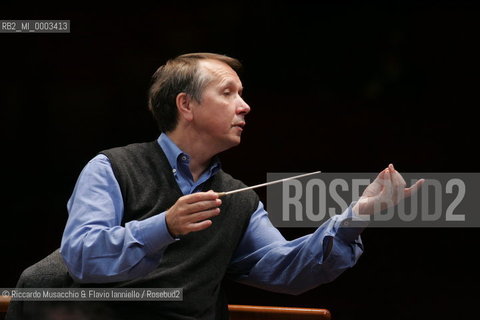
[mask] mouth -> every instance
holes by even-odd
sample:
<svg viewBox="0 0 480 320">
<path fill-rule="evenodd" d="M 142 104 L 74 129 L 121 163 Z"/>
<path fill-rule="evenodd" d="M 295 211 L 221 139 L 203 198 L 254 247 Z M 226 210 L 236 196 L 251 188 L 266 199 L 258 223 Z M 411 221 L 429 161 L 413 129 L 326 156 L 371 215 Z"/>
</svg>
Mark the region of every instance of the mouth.
<svg viewBox="0 0 480 320">
<path fill-rule="evenodd" d="M 245 127 L 246 123 L 245 121 L 237 121 L 239 122 L 235 122 L 231 124 L 231 127 L 236 127 L 241 129 L 242 131 L 244 127 Z"/>
</svg>

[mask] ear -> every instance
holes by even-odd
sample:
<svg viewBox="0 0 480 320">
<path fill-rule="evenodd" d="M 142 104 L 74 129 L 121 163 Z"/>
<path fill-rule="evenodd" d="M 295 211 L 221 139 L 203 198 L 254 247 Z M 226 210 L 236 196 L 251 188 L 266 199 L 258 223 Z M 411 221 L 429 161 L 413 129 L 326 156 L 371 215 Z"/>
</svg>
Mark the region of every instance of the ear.
<svg viewBox="0 0 480 320">
<path fill-rule="evenodd" d="M 183 119 L 187 121 L 191 121 L 193 119 L 192 106 L 192 101 L 191 97 L 187 94 L 183 92 L 177 95 L 176 100 L 176 104 L 180 120 L 181 119 Z"/>
</svg>

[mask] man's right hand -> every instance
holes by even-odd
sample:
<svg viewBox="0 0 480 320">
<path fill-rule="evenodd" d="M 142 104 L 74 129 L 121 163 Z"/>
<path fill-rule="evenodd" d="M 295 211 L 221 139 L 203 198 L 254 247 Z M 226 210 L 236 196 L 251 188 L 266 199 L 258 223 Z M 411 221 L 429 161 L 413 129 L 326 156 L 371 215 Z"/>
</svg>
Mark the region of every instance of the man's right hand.
<svg viewBox="0 0 480 320">
<path fill-rule="evenodd" d="M 185 235 L 191 232 L 205 229 L 212 225 L 212 221 L 209 218 L 219 215 L 221 202 L 216 192 L 210 191 L 190 194 L 180 197 L 176 202 L 166 213 L 166 221 L 169 231 L 173 237 L 177 237 L 181 235 Z"/>
</svg>

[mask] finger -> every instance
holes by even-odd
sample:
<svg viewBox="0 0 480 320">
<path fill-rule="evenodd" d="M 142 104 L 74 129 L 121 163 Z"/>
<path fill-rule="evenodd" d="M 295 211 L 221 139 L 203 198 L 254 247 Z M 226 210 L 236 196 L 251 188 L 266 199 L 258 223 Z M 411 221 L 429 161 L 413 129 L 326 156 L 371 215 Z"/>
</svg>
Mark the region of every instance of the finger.
<svg viewBox="0 0 480 320">
<path fill-rule="evenodd" d="M 385 180 L 386 178 L 386 176 L 388 168 L 386 168 L 379 173 L 374 181 L 375 183 L 375 181 L 380 182 L 381 180 Z"/>
<path fill-rule="evenodd" d="M 211 226 L 214 223 L 210 220 L 206 220 L 199 222 L 190 224 L 187 228 L 188 232 L 194 232 L 203 230 Z"/>
<path fill-rule="evenodd" d="M 186 203 L 195 203 L 201 201 L 218 199 L 218 194 L 212 191 L 207 191 L 209 192 L 201 192 L 195 193 L 182 197 Z"/>
<path fill-rule="evenodd" d="M 393 193 L 392 195 L 392 199 L 395 204 L 400 200 L 404 198 L 404 190 L 406 186 L 406 182 L 405 181 L 398 171 L 393 167 L 393 164 L 390 164 L 389 169 L 391 173 L 392 181 L 392 189 Z"/>
<path fill-rule="evenodd" d="M 386 168 L 380 172 L 372 183 L 373 184 L 381 187 L 382 185 L 383 187 L 383 182 L 387 177 L 387 171 L 388 169 Z M 379 189 L 378 191 L 380 191 Z"/>
<path fill-rule="evenodd" d="M 391 165 L 389 166 L 392 173 L 393 180 L 394 184 L 399 185 L 400 185 L 404 188 L 406 185 L 406 183 L 404 179 L 400 173 L 394 168 L 393 164 L 389 164 Z"/>
<path fill-rule="evenodd" d="M 200 212 L 195 213 L 188 216 L 185 221 L 189 223 L 194 223 L 211 218 L 220 214 L 220 209 L 218 208 L 215 208 L 211 209 Z"/>
<path fill-rule="evenodd" d="M 382 181 L 383 185 L 383 188 L 380 194 L 381 198 L 386 198 L 391 199 L 393 193 L 392 182 L 391 170 L 390 169 L 386 169 L 385 171 L 384 178 Z"/>
<path fill-rule="evenodd" d="M 382 182 L 382 185 L 385 184 L 386 181 L 391 181 L 391 173 L 389 168 L 387 167 L 382 173 L 380 177 L 380 181 Z"/>
<path fill-rule="evenodd" d="M 422 186 L 425 181 L 425 179 L 419 179 L 415 184 L 410 187 L 405 189 L 404 191 L 404 195 L 405 197 L 409 197 L 417 192 L 420 187 Z"/>
<path fill-rule="evenodd" d="M 201 201 L 197 202 L 188 204 L 184 207 L 183 213 L 186 214 L 190 214 L 199 212 L 218 207 L 221 205 L 222 201 L 220 199 L 216 199 L 214 200 Z"/>
<path fill-rule="evenodd" d="M 384 180 L 387 178 L 386 171 L 388 169 L 384 169 L 378 174 L 376 178 L 366 189 L 364 193 L 364 195 L 370 196 L 379 195 L 383 188 Z"/>
<path fill-rule="evenodd" d="M 392 203 L 397 204 L 400 199 L 403 198 L 405 186 L 403 179 L 398 172 L 393 166 L 393 164 L 389 164 L 389 171 L 391 179 L 391 192 L 392 190 L 390 201 L 391 199 Z"/>
</svg>

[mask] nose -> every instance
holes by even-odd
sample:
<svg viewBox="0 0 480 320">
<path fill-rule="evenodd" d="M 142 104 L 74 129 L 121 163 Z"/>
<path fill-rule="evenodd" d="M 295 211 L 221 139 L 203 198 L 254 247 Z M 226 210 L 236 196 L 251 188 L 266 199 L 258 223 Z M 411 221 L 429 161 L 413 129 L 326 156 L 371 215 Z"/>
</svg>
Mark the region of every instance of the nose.
<svg viewBox="0 0 480 320">
<path fill-rule="evenodd" d="M 240 97 L 239 106 L 237 108 L 237 113 L 245 115 L 249 113 L 251 109 L 250 107 L 245 101 L 242 97 Z"/>
</svg>

